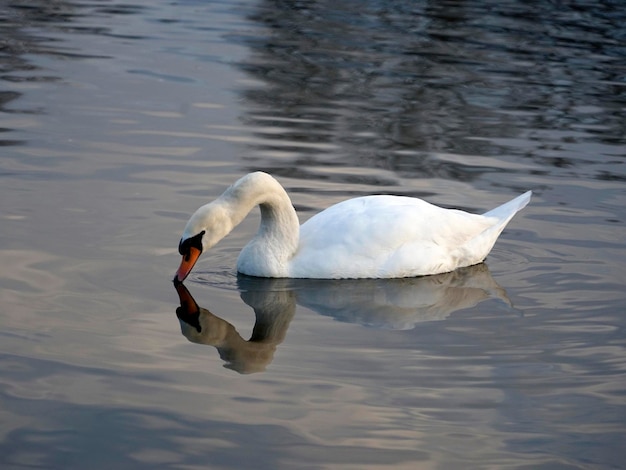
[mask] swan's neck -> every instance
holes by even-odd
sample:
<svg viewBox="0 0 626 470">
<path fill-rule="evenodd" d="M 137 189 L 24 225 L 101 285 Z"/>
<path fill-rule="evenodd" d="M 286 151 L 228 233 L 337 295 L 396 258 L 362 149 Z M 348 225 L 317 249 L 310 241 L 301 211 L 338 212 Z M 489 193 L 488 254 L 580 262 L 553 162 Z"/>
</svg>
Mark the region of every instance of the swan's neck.
<svg viewBox="0 0 626 470">
<path fill-rule="evenodd" d="M 239 180 L 224 193 L 219 199 L 229 212 L 233 227 L 239 224 L 256 205 L 260 205 L 261 215 L 261 222 L 258 232 L 241 253 L 238 264 L 239 270 L 247 274 L 263 276 L 280 277 L 287 276 L 286 266 L 297 250 L 299 239 L 299 221 L 295 210 L 288 195 L 279 183 L 270 175 L 260 172 L 256 172 L 245 176 Z"/>
</svg>

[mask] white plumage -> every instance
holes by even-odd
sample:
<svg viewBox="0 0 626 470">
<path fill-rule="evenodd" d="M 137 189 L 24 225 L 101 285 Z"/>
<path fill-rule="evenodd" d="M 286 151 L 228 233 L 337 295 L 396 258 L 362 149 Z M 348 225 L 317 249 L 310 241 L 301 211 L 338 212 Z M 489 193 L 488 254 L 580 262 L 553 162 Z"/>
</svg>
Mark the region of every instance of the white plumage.
<svg viewBox="0 0 626 470">
<path fill-rule="evenodd" d="M 359 197 L 341 202 L 319 213 L 300 226 L 296 213 L 286 192 L 274 178 L 262 171 L 246 175 L 229 188 L 216 200 L 198 209 L 187 223 L 181 241 L 181 248 L 189 238 L 202 237 L 199 252 L 205 251 L 230 232 L 256 205 L 260 205 L 262 218 L 259 231 L 240 253 L 237 266 L 240 273 L 262 277 L 319 278 L 400 278 L 443 273 L 482 262 L 491 250 L 501 232 L 513 216 L 530 202 L 530 191 L 497 208 L 480 215 L 453 209 L 444 209 L 417 198 L 385 195 Z M 182 249 L 183 261 L 176 278 L 181 282 L 192 268 L 197 256 L 185 264 L 185 254 Z"/>
</svg>

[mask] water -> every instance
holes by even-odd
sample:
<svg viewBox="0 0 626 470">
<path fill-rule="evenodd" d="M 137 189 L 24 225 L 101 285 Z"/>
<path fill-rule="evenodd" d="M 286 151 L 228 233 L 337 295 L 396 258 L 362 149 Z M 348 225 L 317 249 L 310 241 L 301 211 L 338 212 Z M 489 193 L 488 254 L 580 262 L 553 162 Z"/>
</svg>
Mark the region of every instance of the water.
<svg viewBox="0 0 626 470">
<path fill-rule="evenodd" d="M 626 42 L 624 9 L 612 2 L 366 2 L 34 1 L 1 1 L 0 111 L 2 153 L 0 159 L 0 467 L 5 468 L 205 468 L 314 469 L 623 468 L 623 437 L 626 430 L 625 243 L 626 199 Z M 187 309 L 198 304 L 200 331 L 182 308 L 170 280 L 178 264 L 177 243 L 188 215 L 244 173 L 258 168 L 275 174 L 287 189 L 302 219 L 346 197 L 376 193 L 415 195 L 440 205 L 481 212 L 532 188 L 533 202 L 511 222 L 484 265 L 432 278 L 389 281 L 269 281 L 237 277 L 234 260 L 259 223 L 256 211 L 197 265 L 182 294 Z"/>
</svg>

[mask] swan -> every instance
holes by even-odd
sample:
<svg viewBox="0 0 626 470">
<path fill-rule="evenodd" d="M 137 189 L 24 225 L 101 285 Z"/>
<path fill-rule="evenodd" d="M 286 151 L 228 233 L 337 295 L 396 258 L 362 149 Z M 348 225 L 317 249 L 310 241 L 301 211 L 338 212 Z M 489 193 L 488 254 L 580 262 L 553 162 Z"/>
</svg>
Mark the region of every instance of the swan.
<svg viewBox="0 0 626 470">
<path fill-rule="evenodd" d="M 529 191 L 502 205 L 481 215 L 436 206 L 417 198 L 403 196 L 375 195 L 360 197 L 343 201 L 313 216 L 301 226 L 288 194 L 276 179 L 264 172 L 252 172 L 240 178 L 217 199 L 197 209 L 185 226 L 178 248 L 182 259 L 173 282 L 184 282 L 202 253 L 215 245 L 238 225 L 255 206 L 260 205 L 261 220 L 258 232 L 239 254 L 236 268 L 240 273 L 255 277 L 336 279 L 347 278 L 397 278 L 439 274 L 480 263 L 487 257 L 498 237 L 511 218 L 529 202 L 531 195 Z"/>
</svg>

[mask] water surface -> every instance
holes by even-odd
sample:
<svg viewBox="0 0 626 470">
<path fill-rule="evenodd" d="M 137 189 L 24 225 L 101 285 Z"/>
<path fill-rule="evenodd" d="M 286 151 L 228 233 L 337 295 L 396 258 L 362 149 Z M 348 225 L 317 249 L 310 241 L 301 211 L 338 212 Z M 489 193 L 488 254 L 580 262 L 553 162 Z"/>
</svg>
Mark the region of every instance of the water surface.
<svg viewBox="0 0 626 470">
<path fill-rule="evenodd" d="M 0 1 L 0 182 L 0 463 L 3 468 L 205 468 L 314 469 L 621 468 L 626 418 L 625 257 L 626 182 L 626 14 L 613 2 L 577 2 L 573 4 L 498 2 L 95 1 Z M 256 212 L 202 259 L 180 293 L 170 282 L 179 260 L 177 243 L 188 215 L 246 172 L 259 169 L 273 173 L 289 192 L 302 220 L 346 197 L 383 193 L 419 196 L 439 205 L 483 212 L 531 188 L 534 200 L 510 223 L 485 264 L 432 278 L 386 281 L 315 281 L 255 280 L 235 274 L 236 256 L 259 224 Z"/>
</svg>

